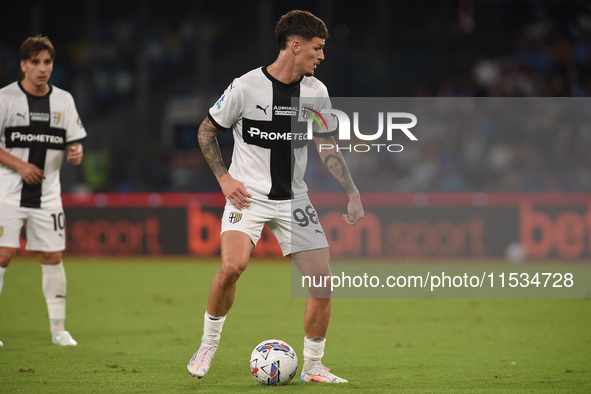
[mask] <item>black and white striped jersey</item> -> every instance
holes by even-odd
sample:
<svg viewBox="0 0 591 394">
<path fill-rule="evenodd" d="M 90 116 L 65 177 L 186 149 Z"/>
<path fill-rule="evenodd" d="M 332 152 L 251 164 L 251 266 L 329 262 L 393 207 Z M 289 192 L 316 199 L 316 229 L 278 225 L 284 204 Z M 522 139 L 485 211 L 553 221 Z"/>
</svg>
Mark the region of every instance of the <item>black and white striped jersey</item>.
<svg viewBox="0 0 591 394">
<path fill-rule="evenodd" d="M 61 89 L 51 85 L 48 93 L 41 97 L 28 94 L 18 81 L 0 89 L 0 148 L 26 162 L 32 163 L 44 171 L 45 179 L 41 184 L 31 185 L 25 183 L 17 171 L 4 165 L 0 165 L 0 202 L 25 207 L 40 208 L 61 206 L 61 190 L 59 174 L 64 155 L 66 144 L 83 140 L 86 136 L 86 132 L 80 120 L 71 94 Z"/>
<path fill-rule="evenodd" d="M 287 84 L 278 81 L 268 73 L 264 66 L 251 71 L 234 80 L 215 104 L 209 109 L 209 118 L 217 128 L 224 130 L 233 127 L 234 144 L 232 162 L 228 171 L 233 178 L 241 181 L 253 196 L 264 199 L 277 200 L 285 200 L 297 197 L 307 192 L 307 187 L 303 179 L 307 162 L 307 142 L 305 133 L 296 133 L 292 128 L 292 120 L 297 116 L 297 122 L 306 122 L 306 110 L 311 109 L 318 111 L 332 108 L 326 86 L 314 77 L 303 77 L 295 83 Z M 336 131 L 336 121 L 329 115 L 323 128 L 314 125 L 314 133 L 325 133 L 332 136 Z M 293 102 L 291 98 L 300 98 Z"/>
</svg>

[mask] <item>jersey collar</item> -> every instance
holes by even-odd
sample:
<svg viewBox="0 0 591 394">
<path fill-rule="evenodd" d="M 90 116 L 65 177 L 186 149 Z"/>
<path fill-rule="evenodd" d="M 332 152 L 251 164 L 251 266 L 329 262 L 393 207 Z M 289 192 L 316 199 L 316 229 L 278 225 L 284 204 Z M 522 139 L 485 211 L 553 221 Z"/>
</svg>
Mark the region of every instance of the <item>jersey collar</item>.
<svg viewBox="0 0 591 394">
<path fill-rule="evenodd" d="M 49 89 L 48 93 L 42 96 L 37 96 L 30 93 L 25 90 L 22 85 L 21 81 L 18 81 L 17 83 L 20 89 L 28 96 L 35 98 L 41 98 L 49 96 L 52 92 L 53 88 L 52 84 L 48 83 Z"/>
<path fill-rule="evenodd" d="M 277 85 L 286 89 L 292 89 L 298 87 L 304 77 L 303 74 L 297 81 L 290 84 L 287 84 L 280 81 L 273 77 L 267 70 L 267 66 L 262 66 L 261 69 L 263 73 L 272 83 Z"/>
</svg>

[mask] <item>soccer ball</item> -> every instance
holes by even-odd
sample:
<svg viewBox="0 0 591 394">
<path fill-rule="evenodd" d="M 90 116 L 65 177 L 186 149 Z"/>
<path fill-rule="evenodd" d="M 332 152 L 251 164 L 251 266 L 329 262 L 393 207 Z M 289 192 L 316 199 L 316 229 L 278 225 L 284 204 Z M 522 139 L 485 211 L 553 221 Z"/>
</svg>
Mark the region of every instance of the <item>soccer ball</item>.
<svg viewBox="0 0 591 394">
<path fill-rule="evenodd" d="M 288 384 L 297 373 L 298 365 L 298 359 L 296 354 L 292 347 L 284 341 L 275 339 L 271 339 L 262 342 L 256 346 L 251 355 L 250 360 L 250 367 L 251 373 L 254 379 L 261 384 L 266 385 L 281 385 Z"/>
</svg>

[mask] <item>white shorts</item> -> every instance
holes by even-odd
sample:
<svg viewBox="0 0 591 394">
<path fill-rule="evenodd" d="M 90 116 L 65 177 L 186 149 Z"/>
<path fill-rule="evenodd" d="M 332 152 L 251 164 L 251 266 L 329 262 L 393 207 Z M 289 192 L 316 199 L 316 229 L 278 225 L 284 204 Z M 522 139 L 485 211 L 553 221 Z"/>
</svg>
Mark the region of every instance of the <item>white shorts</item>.
<svg viewBox="0 0 591 394">
<path fill-rule="evenodd" d="M 263 227 L 266 224 L 277 240 L 284 256 L 303 251 L 319 249 L 328 247 L 328 243 L 315 211 L 307 194 L 293 200 L 264 200 L 251 198 L 251 206 L 240 211 L 227 201 L 222 218 L 221 234 L 227 231 L 240 231 L 249 235 L 254 245 L 259 241 Z"/>
<path fill-rule="evenodd" d="M 26 236 L 27 240 L 26 249 L 30 251 L 43 252 L 56 252 L 65 250 L 65 217 L 61 206 L 46 208 L 27 208 L 8 204 L 0 203 L 0 247 L 16 248 L 20 248 L 20 233 L 25 220 L 26 220 Z"/>
</svg>

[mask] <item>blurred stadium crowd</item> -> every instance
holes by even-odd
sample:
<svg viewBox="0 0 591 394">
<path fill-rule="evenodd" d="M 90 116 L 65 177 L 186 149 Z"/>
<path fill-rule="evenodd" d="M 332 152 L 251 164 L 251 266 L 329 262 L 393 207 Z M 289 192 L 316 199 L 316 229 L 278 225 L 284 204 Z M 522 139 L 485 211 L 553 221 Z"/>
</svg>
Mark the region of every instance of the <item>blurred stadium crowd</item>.
<svg viewBox="0 0 591 394">
<path fill-rule="evenodd" d="M 113 13 L 104 18 L 100 12 L 71 23 L 85 34 L 59 36 L 48 33 L 58 52 L 51 83 L 71 91 L 90 136 L 86 148 L 86 162 L 81 173 L 72 173 L 74 181 L 64 181 L 64 191 L 219 191 L 217 184 L 198 150 L 163 144 L 161 138 L 167 101 L 201 94 L 207 108 L 233 78 L 266 61 L 272 62 L 276 54 L 272 33 L 275 19 L 286 11 L 267 1 L 258 1 L 251 17 L 265 16 L 250 38 L 256 42 L 241 50 L 240 26 L 232 28 L 221 10 L 208 17 L 199 5 L 187 10 L 177 9 L 174 18 L 153 8 L 148 17 L 140 11 Z M 326 68 L 319 68 L 318 76 L 335 96 L 484 97 L 591 97 L 591 7 L 574 6 L 558 17 L 540 0 L 528 8 L 527 17 L 512 23 L 517 27 L 502 36 L 503 44 L 490 53 L 467 47 L 455 63 L 415 79 L 403 89 L 387 81 L 379 84 L 382 88 L 372 91 L 354 88 L 364 84 L 365 71 L 354 53 L 360 46 L 354 28 L 338 22 L 338 17 L 325 18 L 333 35 L 326 48 Z M 360 187 L 369 191 L 591 191 L 591 124 L 572 124 L 562 115 L 547 117 L 524 132 L 506 133 L 490 124 L 465 121 L 458 127 L 447 127 L 436 133 L 420 134 L 417 147 L 395 159 L 368 155 L 345 155 Z M 3 87 L 19 77 L 18 43 L 9 44 L 0 39 L 0 82 Z M 474 2 L 474 32 L 458 23 L 458 2 L 448 1 L 445 21 L 451 34 L 475 35 L 479 28 L 479 1 Z M 315 155 L 311 155 L 308 182 L 313 190 L 340 190 Z M 391 57 L 382 63 L 382 77 L 388 74 L 388 64 L 397 61 L 395 48 L 405 35 L 381 43 L 393 47 Z M 338 9 L 328 0 L 307 8 L 323 17 L 322 10 Z M 130 135 L 112 131 L 106 121 L 127 123 Z M 158 111 L 157 121 L 129 122 L 123 112 L 151 120 Z M 232 142 L 226 135 L 220 144 L 227 156 Z M 160 96 L 158 103 L 141 103 L 149 90 L 151 97 Z M 398 12 L 394 2 L 382 7 L 381 11 Z M 358 82 L 344 87 L 342 81 L 358 77 Z M 101 8 L 95 0 L 87 0 L 83 5 Z M 375 177 L 362 178 L 364 172 L 371 172 Z M 498 2 L 499 7 L 511 7 L 507 2 Z M 379 46 L 374 52 L 390 52 Z M 380 68 L 378 55 L 373 68 Z M 330 64 L 331 54 L 339 61 Z M 351 59 L 351 64 L 344 64 L 342 59 Z"/>
<path fill-rule="evenodd" d="M 438 129 L 431 126 L 426 133 L 418 132 L 420 145 L 399 155 L 350 155 L 349 160 L 352 173 L 368 175 L 354 177 L 363 190 L 410 192 L 423 191 L 508 191 L 517 192 L 550 191 L 591 191 L 591 123 L 582 121 L 563 107 L 574 104 L 557 98 L 553 111 L 539 113 L 539 119 L 522 119 L 508 107 L 497 116 L 505 118 L 503 122 L 485 117 L 474 111 L 464 118 L 441 122 Z M 430 88 L 426 85 L 419 85 L 412 96 L 420 97 L 591 97 L 591 13 L 580 13 L 570 24 L 558 26 L 550 16 L 539 17 L 524 26 L 517 38 L 515 50 L 499 57 L 477 59 Z M 339 190 L 339 186 L 320 166 L 312 166 L 312 188 Z M 583 105 L 591 103 L 588 99 L 573 103 Z"/>
<path fill-rule="evenodd" d="M 195 21 L 190 21 L 188 16 L 183 20 L 172 20 L 156 17 L 150 23 L 150 29 L 144 29 L 141 15 L 137 12 L 127 17 L 113 13 L 104 19 L 98 19 L 92 24 L 91 31 L 80 35 L 73 34 L 64 36 L 47 34 L 54 44 L 57 54 L 51 79 L 51 83 L 71 92 L 75 99 L 79 115 L 84 119 L 91 119 L 132 99 L 139 82 L 138 63 L 145 62 L 150 67 L 151 84 L 165 83 L 169 75 L 178 71 L 182 62 L 192 55 L 195 45 Z M 18 50 L 20 43 L 15 42 L 9 45 L 3 39 L 0 43 L 0 82 L 3 87 L 12 82 L 19 75 L 20 61 Z M 56 12 L 55 10 L 40 8 L 40 12 Z M 81 22 L 70 19 L 69 23 L 74 25 Z M 56 23 L 66 22 L 67 18 Z M 41 28 L 42 32 L 49 30 Z"/>
</svg>

